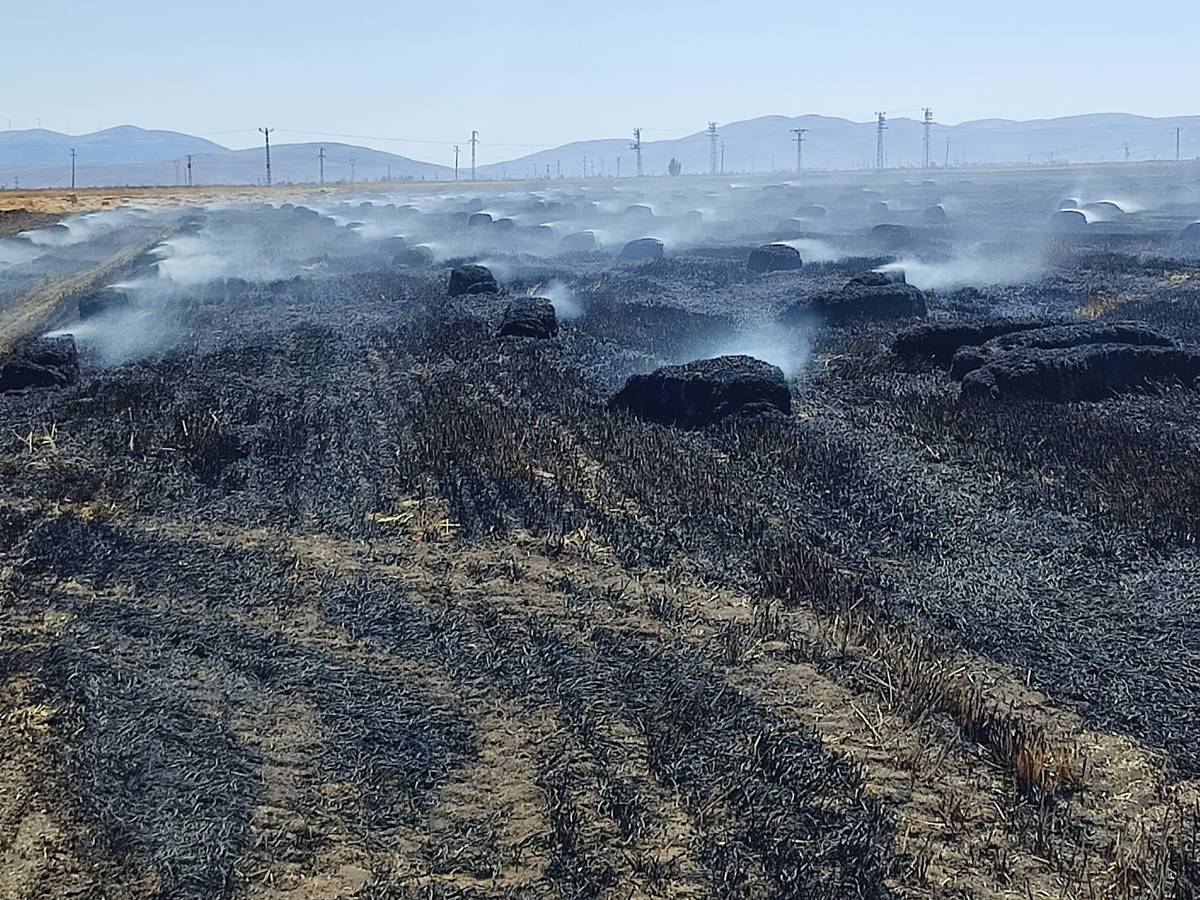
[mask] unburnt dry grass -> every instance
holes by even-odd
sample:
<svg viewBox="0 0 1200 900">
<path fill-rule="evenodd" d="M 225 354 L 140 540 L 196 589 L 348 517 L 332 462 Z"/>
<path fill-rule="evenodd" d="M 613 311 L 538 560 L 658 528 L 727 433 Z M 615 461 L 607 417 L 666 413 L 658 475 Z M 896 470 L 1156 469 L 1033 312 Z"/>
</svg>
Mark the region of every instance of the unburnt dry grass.
<svg viewBox="0 0 1200 900">
<path fill-rule="evenodd" d="M 593 307 L 550 343 L 495 339 L 495 300 L 447 301 L 432 274 L 379 272 L 300 281 L 274 292 L 233 285 L 181 308 L 185 343 L 51 394 L 0 398 L 14 435 L 0 457 L 4 486 L 0 581 L 14 625 L 6 633 L 6 672 L 27 679 L 56 736 L 44 749 L 64 816 L 100 836 L 81 851 L 92 866 L 120 862 L 116 879 L 133 895 L 234 896 L 309 891 L 384 897 L 1193 896 L 1196 882 L 1194 788 L 1199 677 L 1193 656 L 1195 396 L 1183 391 L 1086 407 L 965 407 L 938 373 L 901 373 L 882 354 L 888 332 L 872 327 L 820 338 L 791 420 L 680 433 L 608 412 L 604 400 L 630 369 L 673 359 L 730 327 L 715 293 L 744 280 L 720 254 L 589 275 Z M 687 303 L 622 309 L 623 294 L 652 295 L 657 287 Z M 31 867 L 45 894 L 58 888 L 56 869 Z"/>
</svg>

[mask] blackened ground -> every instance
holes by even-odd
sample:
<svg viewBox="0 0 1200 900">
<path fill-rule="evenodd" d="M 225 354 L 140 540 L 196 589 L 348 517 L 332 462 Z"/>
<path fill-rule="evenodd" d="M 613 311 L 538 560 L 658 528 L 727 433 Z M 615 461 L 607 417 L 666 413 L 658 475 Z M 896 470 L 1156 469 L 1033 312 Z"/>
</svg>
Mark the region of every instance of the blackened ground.
<svg viewBox="0 0 1200 900">
<path fill-rule="evenodd" d="M 607 400 L 629 374 L 676 362 L 877 262 L 817 265 L 755 281 L 739 247 L 631 264 L 516 267 L 503 282 L 514 294 L 558 278 L 569 286 L 583 311 L 551 341 L 497 341 L 505 297 L 446 298 L 444 271 L 383 270 L 298 280 L 272 290 L 232 282 L 177 306 L 185 341 L 59 390 L 0 397 L 0 415 L 16 436 L 0 453 L 6 527 L 0 563 L 14 618 L 15 670 L 37 683 L 37 699 L 55 711 L 56 756 L 80 822 L 100 828 L 104 850 L 155 871 L 161 896 L 241 896 L 251 872 L 329 872 L 378 896 L 442 896 L 602 897 L 633 883 L 645 896 L 866 897 L 931 890 L 919 861 L 931 851 L 909 845 L 855 760 L 827 745 L 795 705 L 754 682 L 738 632 L 674 626 L 690 612 L 653 600 L 655 616 L 602 623 L 561 612 L 581 596 L 558 560 L 591 554 L 620 579 L 586 586 L 616 604 L 631 581 L 678 570 L 705 589 L 761 596 L 775 555 L 803 550 L 858 586 L 853 597 L 890 625 L 915 628 L 1013 667 L 1092 727 L 1116 731 L 1167 751 L 1179 775 L 1200 775 L 1200 651 L 1197 547 L 1200 477 L 1196 395 L 1179 390 L 1091 405 L 970 405 L 944 373 L 895 370 L 886 348 L 904 321 L 813 333 L 814 358 L 795 386 L 792 417 L 683 433 L 608 410 Z M 1149 262 L 1064 258 L 1039 283 L 929 298 L 930 315 L 1027 307 L 1145 319 L 1183 341 L 1200 339 L 1200 289 Z M 812 608 L 837 615 L 844 596 L 834 581 L 812 585 Z M 504 812 L 471 817 L 499 782 Z M 514 752 L 526 731 L 537 738 L 537 754 Z M 855 707 L 870 733 L 880 707 Z M 454 554 L 426 559 L 424 545 L 444 543 Z M 1087 831 L 1073 821 L 1055 839 Z"/>
</svg>

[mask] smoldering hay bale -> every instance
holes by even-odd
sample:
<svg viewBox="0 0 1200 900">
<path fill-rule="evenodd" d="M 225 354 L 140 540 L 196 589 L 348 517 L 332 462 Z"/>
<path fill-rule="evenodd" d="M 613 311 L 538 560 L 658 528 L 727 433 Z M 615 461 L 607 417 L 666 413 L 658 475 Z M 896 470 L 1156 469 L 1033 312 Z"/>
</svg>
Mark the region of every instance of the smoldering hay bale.
<svg viewBox="0 0 1200 900">
<path fill-rule="evenodd" d="M 395 255 L 393 259 L 393 265 L 406 266 L 416 268 L 424 267 L 432 265 L 435 257 L 431 248 L 425 245 L 416 245 Z"/>
<path fill-rule="evenodd" d="M 876 245 L 888 249 L 898 249 L 911 246 L 913 242 L 912 232 L 908 227 L 897 224 L 885 223 L 874 226 L 869 235 L 870 241 Z"/>
<path fill-rule="evenodd" d="M 686 427 L 700 427 L 734 417 L 791 414 L 791 396 L 785 377 L 778 367 L 749 356 L 733 355 L 700 360 L 680 365 L 663 367 L 648 374 L 637 374 L 630 377 L 623 388 L 611 399 L 610 406 L 652 421 Z"/>
<path fill-rule="evenodd" d="M 909 361 L 925 358 L 941 365 L 948 365 L 959 348 L 977 346 L 1000 335 L 1060 324 L 1056 321 L 1037 318 L 986 317 L 972 320 L 956 320 L 919 323 L 899 331 L 891 344 L 892 352 L 899 358 Z"/>
<path fill-rule="evenodd" d="M 1052 349 L 1019 349 L 997 357 L 965 375 L 961 384 L 964 397 L 980 399 L 1018 398 L 1062 402 L 1101 400 L 1118 394 L 1147 391 L 1162 383 L 1180 383 L 1194 387 L 1200 375 L 1200 352 L 1181 348 L 1116 344 L 1090 344 Z"/>
<path fill-rule="evenodd" d="M 1086 228 L 1088 224 L 1086 215 L 1078 209 L 1061 209 L 1052 214 L 1049 220 L 1049 225 L 1052 230 L 1065 232 L 1078 231 Z"/>
<path fill-rule="evenodd" d="M 505 310 L 499 334 L 503 336 L 512 336 L 545 339 L 554 337 L 558 331 L 557 317 L 553 304 L 547 298 L 522 296 L 514 299 Z"/>
<path fill-rule="evenodd" d="M 878 287 L 896 284 L 906 284 L 906 274 L 903 269 L 896 268 L 880 271 L 874 270 L 852 277 L 846 284 L 847 288 L 857 286 Z"/>
<path fill-rule="evenodd" d="M 902 283 L 866 284 L 851 282 L 840 291 L 826 293 L 796 303 L 784 311 L 781 317 L 785 324 L 799 324 L 816 320 L 828 325 L 838 326 L 856 321 L 898 319 L 920 317 L 926 314 L 925 295 L 914 286 Z"/>
<path fill-rule="evenodd" d="M 954 354 L 951 363 L 951 375 L 959 379 L 990 361 L 1008 353 L 1018 350 L 1048 350 L 1098 344 L 1122 344 L 1140 346 L 1172 347 L 1176 345 L 1172 339 L 1143 323 L 1135 322 L 1084 322 L 1058 325 L 1048 322 L 1035 329 L 1020 329 L 992 337 L 978 346 L 964 347 Z"/>
<path fill-rule="evenodd" d="M 499 293 L 499 287 L 490 270 L 486 266 L 475 264 L 468 264 L 451 269 L 449 280 L 448 291 L 451 296 L 457 296 L 466 294 Z"/>
<path fill-rule="evenodd" d="M 52 337 L 42 337 L 27 341 L 17 346 L 9 358 L 0 369 L 0 393 L 23 390 L 61 387 L 77 382 L 80 374 L 77 350 L 73 336 L 63 335 Z"/>
<path fill-rule="evenodd" d="M 621 260 L 641 260 L 662 258 L 664 254 L 664 247 L 663 242 L 655 238 L 646 237 L 632 240 L 625 244 L 620 254 Z"/>
<path fill-rule="evenodd" d="M 588 231 L 583 231 L 567 235 L 561 240 L 560 245 L 564 251 L 591 251 L 596 249 L 597 243 L 594 232 Z"/>
<path fill-rule="evenodd" d="M 116 310 L 128 309 L 132 305 L 130 296 L 124 291 L 110 286 L 86 295 L 79 300 L 78 305 L 79 316 L 82 320 L 98 316 Z"/>
<path fill-rule="evenodd" d="M 799 251 L 790 245 L 779 243 L 764 244 L 750 252 L 747 265 L 751 271 L 758 273 L 799 269 L 803 264 Z"/>
</svg>

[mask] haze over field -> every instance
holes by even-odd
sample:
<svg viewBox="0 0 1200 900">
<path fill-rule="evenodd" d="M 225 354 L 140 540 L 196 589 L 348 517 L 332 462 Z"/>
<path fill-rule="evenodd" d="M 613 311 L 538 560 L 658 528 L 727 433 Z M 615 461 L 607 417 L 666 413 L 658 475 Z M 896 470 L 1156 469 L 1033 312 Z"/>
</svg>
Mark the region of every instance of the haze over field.
<svg viewBox="0 0 1200 900">
<path fill-rule="evenodd" d="M 265 178 L 263 147 L 234 150 L 204 138 L 187 134 L 122 126 L 87 135 L 69 135 L 43 130 L 0 132 L 0 186 L 59 187 L 70 185 L 70 149 L 77 150 L 76 185 L 99 186 L 187 183 L 186 156 L 192 155 L 193 184 L 256 184 Z M 1177 143 L 1181 158 L 1192 159 L 1200 152 L 1200 116 L 1154 118 L 1124 114 L 1096 114 L 1035 121 L 977 120 L 954 126 L 934 124 L 931 129 L 931 161 L 936 168 L 1005 164 L 1055 164 L 1122 160 L 1141 161 L 1175 158 Z M 718 125 L 719 165 L 725 173 L 793 172 L 796 165 L 794 129 L 806 129 L 803 163 L 806 170 L 871 168 L 876 164 L 876 122 L 811 115 L 794 117 L 770 116 Z M 313 183 L 321 179 L 319 153 L 325 150 L 324 179 L 329 182 L 400 180 L 434 181 L 454 179 L 453 152 L 448 166 L 336 140 L 272 144 L 272 169 L 275 182 Z M 478 178 L 490 180 L 632 176 L 637 168 L 630 137 L 609 137 L 577 141 L 477 167 Z M 685 175 L 709 171 L 711 144 L 706 129 L 682 137 L 668 140 L 642 139 L 643 163 L 646 174 L 663 175 L 671 158 L 680 160 Z M 884 160 L 889 167 L 915 167 L 923 164 L 923 126 L 919 120 L 900 117 L 887 120 Z M 464 141 L 460 148 L 460 179 L 470 178 L 469 149 Z M 291 133 L 280 128 L 274 139 Z"/>
</svg>

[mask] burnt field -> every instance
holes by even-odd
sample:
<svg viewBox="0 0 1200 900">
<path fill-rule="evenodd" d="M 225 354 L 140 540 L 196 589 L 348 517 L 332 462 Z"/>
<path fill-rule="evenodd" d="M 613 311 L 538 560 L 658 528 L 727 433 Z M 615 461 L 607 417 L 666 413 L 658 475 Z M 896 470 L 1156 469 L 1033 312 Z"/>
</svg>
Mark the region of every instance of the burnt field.
<svg viewBox="0 0 1200 900">
<path fill-rule="evenodd" d="M 647 180 L 404 196 L 315 196 L 309 203 L 139 211 L 0 243 L 0 313 L 19 310 L 26 289 L 91 266 L 105 281 L 57 298 L 39 322 L 78 349 L 78 372 L 0 395 L 0 896 L 374 898 L 1177 897 L 1200 892 L 1200 395 L 1185 371 L 1200 340 L 1200 237 L 1184 233 L 1200 206 L 1172 168 L 729 183 Z M 692 421 L 610 402 L 633 374 L 737 353 L 777 366 L 786 398 Z M 903 352 L 896 335 L 922 323 L 981 332 L 947 346 L 978 356 Z M 161 244 L 103 269 L 105 257 L 163 231 Z M 1066 384 L 1088 399 L 1017 393 Z M 1151 356 L 1176 368 L 1133 372 Z M 34 334 L 6 335 L 17 353 Z"/>
</svg>

